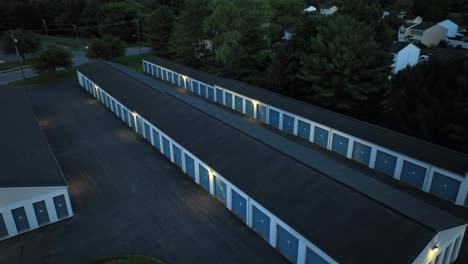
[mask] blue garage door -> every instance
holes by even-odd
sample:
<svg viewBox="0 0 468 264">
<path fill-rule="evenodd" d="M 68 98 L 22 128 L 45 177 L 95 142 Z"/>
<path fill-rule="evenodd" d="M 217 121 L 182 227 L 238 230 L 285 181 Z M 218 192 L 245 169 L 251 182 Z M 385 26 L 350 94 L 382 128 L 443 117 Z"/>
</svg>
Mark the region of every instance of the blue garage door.
<svg viewBox="0 0 468 264">
<path fill-rule="evenodd" d="M 111 101 L 111 109 L 115 114 L 116 110 L 116 105 L 114 100 L 112 98 Z"/>
<path fill-rule="evenodd" d="M 24 207 L 20 207 L 12 210 L 13 219 L 14 219 L 18 234 L 25 231 L 27 231 L 31 228 L 30 227 L 26 214 Z"/>
<path fill-rule="evenodd" d="M 265 240 L 269 241 L 270 233 L 270 218 L 265 214 L 254 206 L 253 205 L 252 214 L 252 225 L 253 229 L 257 231 Z"/>
<path fill-rule="evenodd" d="M 345 137 L 341 136 L 337 134 L 333 134 L 332 146 L 332 150 L 342 155 L 346 156 L 347 154 L 349 139 Z"/>
<path fill-rule="evenodd" d="M 174 161 L 178 166 L 182 168 L 182 153 L 180 148 L 173 144 L 172 146 L 173 146 Z"/>
<path fill-rule="evenodd" d="M 298 262 L 297 261 L 298 249 L 298 243 L 299 243 L 298 239 L 291 234 L 282 227 L 278 225 L 277 228 L 277 247 L 279 250 L 281 252 L 289 259 L 294 263 Z"/>
<path fill-rule="evenodd" d="M 222 104 L 224 103 L 223 100 L 224 99 L 223 90 L 219 89 L 216 89 L 216 102 Z"/>
<path fill-rule="evenodd" d="M 64 195 L 60 195 L 53 198 L 57 216 L 58 219 L 62 219 L 68 217 L 69 215 L 68 211 L 67 206 Z"/>
<path fill-rule="evenodd" d="M 161 150 L 160 143 L 159 133 L 155 130 L 153 128 L 153 145 L 159 150 Z"/>
<path fill-rule="evenodd" d="M 225 203 L 226 203 L 227 195 L 227 188 L 226 183 L 225 183 L 218 177 L 214 177 L 214 191 L 216 196 Z"/>
<path fill-rule="evenodd" d="M 128 110 L 126 108 L 122 108 L 123 115 L 123 119 L 125 122 L 126 123 L 130 125 L 130 123 L 128 115 Z"/>
<path fill-rule="evenodd" d="M 245 222 L 246 222 L 247 208 L 247 203 L 246 199 L 236 192 L 237 191 L 232 190 L 232 211 L 237 215 Z"/>
<path fill-rule="evenodd" d="M 256 111 L 257 113 L 257 120 L 259 120 L 265 123 L 266 121 L 266 107 L 262 105 L 258 104 L 257 107 Z"/>
<path fill-rule="evenodd" d="M 330 264 L 326 261 L 320 256 L 309 248 L 307 248 L 306 255 L 306 264 Z"/>
<path fill-rule="evenodd" d="M 246 106 L 246 115 L 250 116 L 250 117 L 254 118 L 254 105 L 252 101 L 247 99 L 245 100 Z"/>
<path fill-rule="evenodd" d="M 186 153 L 185 155 L 185 159 L 186 173 L 194 179 L 195 179 L 195 166 L 194 159 L 188 155 Z"/>
<path fill-rule="evenodd" d="M 180 86 L 179 80 L 180 76 L 179 75 L 174 73 L 173 76 L 173 82 L 175 85 Z"/>
<path fill-rule="evenodd" d="M 280 129 L 280 123 L 279 121 L 280 117 L 280 113 L 278 111 L 271 109 L 269 111 L 269 124 L 274 127 Z"/>
<path fill-rule="evenodd" d="M 171 159 L 170 148 L 170 143 L 168 139 L 162 136 L 163 150 L 163 154 L 169 159 Z"/>
<path fill-rule="evenodd" d="M 210 190 L 210 186 L 209 175 L 208 170 L 203 166 L 199 164 L 199 171 L 200 185 L 205 188 L 205 189 L 209 191 Z"/>
<path fill-rule="evenodd" d="M 208 99 L 212 101 L 215 101 L 215 98 L 214 89 L 209 87 L 207 88 L 208 90 Z"/>
<path fill-rule="evenodd" d="M 144 137 L 149 141 L 151 141 L 151 129 L 149 124 L 145 122 L 144 123 L 144 133 L 145 131 Z"/>
<path fill-rule="evenodd" d="M 401 172 L 400 180 L 407 183 L 414 185 L 422 189 L 425 178 L 426 171 L 427 170 L 423 167 L 407 161 L 405 160 L 403 163 L 402 174 Z"/>
<path fill-rule="evenodd" d="M 430 192 L 444 199 L 446 199 L 450 201 L 455 202 L 457 197 L 461 182 L 448 176 L 441 174 L 437 172 L 434 172 L 432 183 L 430 188 Z"/>
<path fill-rule="evenodd" d="M 158 67 L 157 69 L 157 73 L 159 78 L 162 79 L 162 69 Z"/>
<path fill-rule="evenodd" d="M 199 94 L 199 83 L 195 81 L 192 81 L 192 92 L 196 94 Z"/>
<path fill-rule="evenodd" d="M 294 132 L 294 125 L 295 119 L 293 117 L 286 114 L 283 114 L 283 120 L 282 127 L 283 131 L 287 132 L 291 134 L 295 133 Z"/>
<path fill-rule="evenodd" d="M 199 95 L 203 97 L 206 97 L 206 87 L 205 85 L 200 83 L 200 91 Z"/>
<path fill-rule="evenodd" d="M 371 153 L 371 147 L 368 146 L 360 143 L 358 142 L 354 142 L 352 157 L 352 159 L 357 161 L 366 165 L 369 165 Z"/>
<path fill-rule="evenodd" d="M 130 114 L 129 119 L 129 126 L 136 130 L 136 126 L 135 121 L 136 123 L 135 119 L 136 117 L 132 114 Z"/>
<path fill-rule="evenodd" d="M 243 98 L 239 97 L 240 96 L 235 96 L 235 110 L 240 111 L 238 112 L 243 112 Z"/>
<path fill-rule="evenodd" d="M 377 153 L 376 160 L 374 168 L 377 170 L 381 171 L 393 177 L 395 169 L 397 160 L 397 157 L 394 156 L 386 153 L 379 150 Z"/>
<path fill-rule="evenodd" d="M 121 108 L 119 104 L 117 102 L 116 104 L 116 115 L 121 118 L 122 116 L 121 112 Z"/>
<path fill-rule="evenodd" d="M 187 88 L 186 83 L 183 77 L 182 76 L 181 74 L 179 78 L 179 83 L 181 87 L 186 88 Z"/>
<path fill-rule="evenodd" d="M 143 137 L 144 135 L 143 124 L 143 120 L 139 117 L 136 117 L 137 127 L 138 133 L 142 135 Z"/>
<path fill-rule="evenodd" d="M 233 95 L 231 93 L 225 92 L 225 106 L 230 107 L 228 108 L 233 108 Z"/>
<path fill-rule="evenodd" d="M 329 131 L 319 127 L 315 126 L 314 133 L 314 143 L 326 148 L 327 148 L 328 144 Z"/>
<path fill-rule="evenodd" d="M 170 83 L 174 83 L 173 80 L 173 76 L 172 72 L 169 72 L 168 70 L 168 80 Z"/>
<path fill-rule="evenodd" d="M 298 130 L 297 132 L 298 136 L 299 136 L 307 140 L 310 140 L 310 136 L 311 126 L 310 124 L 300 120 L 298 120 Z"/>
<path fill-rule="evenodd" d="M 153 76 L 157 75 L 156 74 L 156 70 L 157 72 L 156 67 L 155 65 L 151 65 L 152 73 Z"/>
<path fill-rule="evenodd" d="M 3 238 L 8 236 L 8 231 L 6 227 L 6 225 L 3 218 L 3 216 L 0 212 L 0 238 Z"/>
<path fill-rule="evenodd" d="M 38 224 L 40 226 L 46 225 L 46 224 L 50 223 L 50 221 L 46 205 L 45 201 L 41 201 L 33 204 L 33 206 Z"/>
</svg>

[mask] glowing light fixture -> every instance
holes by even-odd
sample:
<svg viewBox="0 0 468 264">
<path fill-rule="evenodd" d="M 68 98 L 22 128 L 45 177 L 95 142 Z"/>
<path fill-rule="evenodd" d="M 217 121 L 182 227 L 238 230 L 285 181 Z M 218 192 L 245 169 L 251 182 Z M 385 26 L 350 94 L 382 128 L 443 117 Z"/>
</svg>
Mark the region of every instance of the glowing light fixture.
<svg viewBox="0 0 468 264">
<path fill-rule="evenodd" d="M 436 244 L 433 248 L 432 246 L 432 250 L 431 248 L 432 252 L 436 252 L 440 249 L 439 248 Z"/>
</svg>

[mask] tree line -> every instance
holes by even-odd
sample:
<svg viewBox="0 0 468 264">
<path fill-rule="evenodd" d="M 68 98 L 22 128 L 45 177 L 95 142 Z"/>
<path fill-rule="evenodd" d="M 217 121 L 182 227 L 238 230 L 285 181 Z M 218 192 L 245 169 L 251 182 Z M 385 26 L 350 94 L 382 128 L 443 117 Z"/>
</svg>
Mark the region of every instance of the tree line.
<svg viewBox="0 0 468 264">
<path fill-rule="evenodd" d="M 332 0 L 327 3 L 338 5 L 339 11 L 328 17 L 315 12 L 306 13 L 302 10 L 309 5 L 318 6 L 326 1 L 304 0 L 133 0 L 111 1 L 77 0 L 62 1 L 56 0 L 38 1 L 37 6 L 28 6 L 29 1 L 19 0 L 8 5 L 4 28 L 14 25 L 41 30 L 40 18 L 54 22 L 51 31 L 60 32 L 73 23 L 79 25 L 80 34 L 101 37 L 107 33 L 127 42 L 135 42 L 137 22 L 144 33 L 145 41 L 158 55 L 223 76 L 238 79 L 304 101 L 316 104 L 335 111 L 468 153 L 468 115 L 467 58 L 462 56 L 440 59 L 436 57 L 427 62 L 401 72 L 389 81 L 388 78 L 392 57 L 387 51 L 395 39 L 396 31 L 403 21 L 395 15 L 383 17 L 383 10 L 396 14 L 404 13 L 408 16 L 420 16 L 427 20 L 437 21 L 447 18 L 450 13 L 468 13 L 468 0 Z M 293 34 L 290 40 L 282 39 L 285 30 Z M 30 11 L 35 8 L 45 12 Z"/>
</svg>

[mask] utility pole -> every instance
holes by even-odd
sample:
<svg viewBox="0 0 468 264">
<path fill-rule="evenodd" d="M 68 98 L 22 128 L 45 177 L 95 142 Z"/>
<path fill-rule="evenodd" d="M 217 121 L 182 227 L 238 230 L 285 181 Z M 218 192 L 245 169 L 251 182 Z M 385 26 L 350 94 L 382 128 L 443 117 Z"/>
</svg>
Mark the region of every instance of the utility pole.
<svg viewBox="0 0 468 264">
<path fill-rule="evenodd" d="M 15 46 L 16 53 L 20 66 L 23 78 L 24 81 L 26 79 L 21 59 L 17 45 L 17 39 L 14 37 L 13 32 L 14 31 L 10 30 L 10 35 L 13 42 L 14 48 Z"/>
<path fill-rule="evenodd" d="M 76 40 L 78 49 L 80 49 L 80 47 L 78 35 L 77 31 L 77 27 L 74 23 L 74 25 L 71 25 L 74 27 L 76 36 Z"/>
<path fill-rule="evenodd" d="M 136 19 L 135 20 L 137 31 L 137 36 L 139 45 L 139 49 L 140 57 L 142 57 L 142 49 L 140 37 L 139 28 L 139 21 L 140 20 Z"/>
<path fill-rule="evenodd" d="M 45 19 L 41 19 L 43 23 L 46 33 L 47 38 L 49 36 L 48 33 L 48 32 Z"/>
</svg>

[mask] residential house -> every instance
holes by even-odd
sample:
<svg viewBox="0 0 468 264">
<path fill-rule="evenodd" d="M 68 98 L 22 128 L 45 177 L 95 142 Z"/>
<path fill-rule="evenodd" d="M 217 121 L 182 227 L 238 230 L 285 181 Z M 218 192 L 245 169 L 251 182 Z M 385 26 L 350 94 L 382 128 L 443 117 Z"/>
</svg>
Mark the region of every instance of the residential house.
<svg viewBox="0 0 468 264">
<path fill-rule="evenodd" d="M 319 10 L 320 8 L 320 13 L 327 16 L 330 15 L 331 15 L 337 11 L 338 11 L 338 7 L 334 6 L 336 5 L 327 4 L 323 4 L 325 5 L 320 5 Z"/>
<path fill-rule="evenodd" d="M 398 42 L 408 42 L 407 37 L 408 36 L 410 35 L 410 31 L 412 27 L 418 25 L 415 23 L 406 23 L 401 26 L 400 27 L 398 33 Z"/>
<path fill-rule="evenodd" d="M 419 24 L 423 22 L 423 18 L 422 18 L 419 16 L 415 17 L 413 17 L 405 18 L 404 21 L 406 23 Z"/>
<path fill-rule="evenodd" d="M 393 75 L 401 70 L 415 65 L 419 62 L 420 52 L 421 50 L 416 46 L 411 43 L 399 42 L 395 42 L 392 46 L 390 50 L 394 57 L 393 62 L 391 66 Z"/>
<path fill-rule="evenodd" d="M 433 46 L 437 46 L 441 41 L 446 39 L 447 34 L 448 30 L 445 28 L 435 23 L 421 23 L 411 26 L 407 27 L 401 26 L 399 32 L 399 41 L 410 42 L 416 44 L 420 43 L 428 47 Z"/>
<path fill-rule="evenodd" d="M 308 8 L 304 9 L 304 12 L 313 12 L 317 11 L 317 8 L 313 6 L 309 6 Z"/>
<path fill-rule="evenodd" d="M 447 38 L 453 38 L 457 36 L 458 34 L 459 26 L 451 20 L 447 19 L 437 24 L 447 29 L 448 30 L 447 34 Z"/>
</svg>

